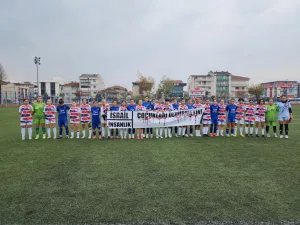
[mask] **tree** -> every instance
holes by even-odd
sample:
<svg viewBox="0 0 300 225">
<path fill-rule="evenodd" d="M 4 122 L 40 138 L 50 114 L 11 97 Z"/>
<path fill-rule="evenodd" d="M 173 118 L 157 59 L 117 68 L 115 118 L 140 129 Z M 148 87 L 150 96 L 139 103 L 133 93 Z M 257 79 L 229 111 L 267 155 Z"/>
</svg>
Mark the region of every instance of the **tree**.
<svg viewBox="0 0 300 225">
<path fill-rule="evenodd" d="M 165 93 L 164 94 L 167 98 L 172 93 L 174 85 L 175 85 L 173 80 L 172 80 L 166 76 L 164 75 L 161 80 L 159 85 L 158 88 L 157 92 L 158 96 L 161 96 L 161 93 Z"/>
<path fill-rule="evenodd" d="M 96 100 L 100 102 L 101 100 L 102 102 L 102 93 L 101 92 L 97 92 L 96 96 L 95 97 Z"/>
<path fill-rule="evenodd" d="M 6 84 L 5 83 L 6 78 L 7 80 L 7 76 L 5 71 L 1 63 L 0 64 L 0 104 L 2 104 L 2 85 Z"/>
<path fill-rule="evenodd" d="M 145 94 L 143 93 L 151 92 L 151 91 L 153 88 L 155 84 L 155 82 L 154 78 L 150 77 L 147 77 L 140 73 L 139 73 L 138 77 L 138 81 L 137 82 L 139 86 L 139 90 L 140 94 Z"/>
<path fill-rule="evenodd" d="M 238 90 L 240 91 L 237 91 L 235 95 L 236 95 L 237 98 L 245 98 L 246 94 L 246 92 L 242 90 Z"/>
<path fill-rule="evenodd" d="M 258 98 L 263 94 L 264 90 L 264 87 L 260 85 L 252 85 L 252 86 L 248 88 L 248 92 L 251 96 L 252 95 L 256 97 L 256 99 L 260 99 Z"/>
</svg>

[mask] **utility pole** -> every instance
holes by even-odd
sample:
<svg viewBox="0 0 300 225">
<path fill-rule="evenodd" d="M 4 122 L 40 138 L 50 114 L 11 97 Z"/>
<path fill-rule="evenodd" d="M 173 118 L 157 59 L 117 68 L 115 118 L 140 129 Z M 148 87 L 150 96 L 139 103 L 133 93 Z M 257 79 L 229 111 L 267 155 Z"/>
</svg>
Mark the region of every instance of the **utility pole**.
<svg viewBox="0 0 300 225">
<path fill-rule="evenodd" d="M 36 63 L 37 73 L 37 83 L 38 93 L 38 97 L 40 95 L 39 80 L 39 75 L 38 71 L 39 73 L 38 68 L 40 64 L 40 57 L 35 57 L 34 60 L 35 65 Z"/>
</svg>

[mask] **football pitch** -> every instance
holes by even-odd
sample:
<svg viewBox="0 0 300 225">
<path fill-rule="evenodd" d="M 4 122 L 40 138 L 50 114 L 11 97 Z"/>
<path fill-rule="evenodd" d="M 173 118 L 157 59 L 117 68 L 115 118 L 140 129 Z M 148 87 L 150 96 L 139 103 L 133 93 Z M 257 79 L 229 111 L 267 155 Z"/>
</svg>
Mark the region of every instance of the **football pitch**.
<svg viewBox="0 0 300 225">
<path fill-rule="evenodd" d="M 294 121 L 290 126 L 290 139 L 225 137 L 208 137 L 176 139 L 126 140 L 43 140 L 21 141 L 18 108 L 0 108 L 0 224 L 59 224 L 108 223 L 164 223 L 168 224 L 195 223 L 202 221 L 272 221 L 276 223 L 283 221 L 300 221 L 300 107 L 294 107 Z"/>
</svg>

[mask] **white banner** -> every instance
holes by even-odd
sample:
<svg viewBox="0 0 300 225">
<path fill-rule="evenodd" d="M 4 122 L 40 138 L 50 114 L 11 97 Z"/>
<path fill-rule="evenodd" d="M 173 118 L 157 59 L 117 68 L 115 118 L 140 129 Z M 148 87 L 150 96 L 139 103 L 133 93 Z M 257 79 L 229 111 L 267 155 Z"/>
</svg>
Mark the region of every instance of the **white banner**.
<svg viewBox="0 0 300 225">
<path fill-rule="evenodd" d="M 162 112 L 152 111 L 136 111 L 130 112 L 132 111 L 120 112 L 108 112 L 107 123 L 109 128 L 143 128 L 166 127 L 181 126 L 198 125 L 201 123 L 202 117 L 204 111 L 204 107 L 199 109 L 196 109 L 180 111 L 177 110 L 173 111 L 166 111 Z"/>
</svg>

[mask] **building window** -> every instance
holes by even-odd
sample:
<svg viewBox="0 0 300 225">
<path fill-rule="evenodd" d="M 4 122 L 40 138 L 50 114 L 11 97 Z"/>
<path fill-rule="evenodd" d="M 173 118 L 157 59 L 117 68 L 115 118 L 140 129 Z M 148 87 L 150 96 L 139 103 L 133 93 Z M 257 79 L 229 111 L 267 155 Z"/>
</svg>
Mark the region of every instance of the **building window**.
<svg viewBox="0 0 300 225">
<path fill-rule="evenodd" d="M 240 87 L 235 87 L 236 90 L 240 89 L 238 88 Z"/>
<path fill-rule="evenodd" d="M 96 94 L 96 92 L 92 92 L 95 94 Z"/>
<path fill-rule="evenodd" d="M 93 78 L 93 82 L 96 82 L 95 78 L 94 80 Z"/>
<path fill-rule="evenodd" d="M 246 87 L 242 87 L 242 90 L 246 89 L 244 88 Z"/>
<path fill-rule="evenodd" d="M 41 95 L 45 95 L 46 91 L 46 86 L 45 82 L 42 82 L 40 83 L 41 87 Z"/>
<path fill-rule="evenodd" d="M 81 88 L 89 88 L 89 86 L 82 85 Z"/>
<path fill-rule="evenodd" d="M 96 87 L 94 84 L 93 88 L 97 88 Z"/>
<path fill-rule="evenodd" d="M 56 83 L 52 82 L 50 84 L 50 94 L 51 96 L 55 96 L 56 92 L 55 94 L 55 84 Z"/>
</svg>

